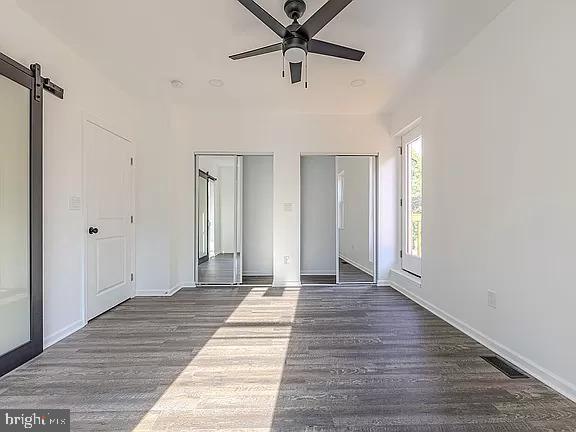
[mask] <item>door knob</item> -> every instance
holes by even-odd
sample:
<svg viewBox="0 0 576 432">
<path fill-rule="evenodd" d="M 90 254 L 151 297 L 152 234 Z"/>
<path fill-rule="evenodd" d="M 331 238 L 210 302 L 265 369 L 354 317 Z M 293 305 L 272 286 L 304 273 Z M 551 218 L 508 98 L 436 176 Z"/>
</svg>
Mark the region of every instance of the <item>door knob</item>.
<svg viewBox="0 0 576 432">
<path fill-rule="evenodd" d="M 94 227 L 90 227 L 88 231 L 90 233 L 88 234 L 94 235 L 92 234 L 97 234 L 99 230 L 97 229 L 99 228 Z"/>
</svg>

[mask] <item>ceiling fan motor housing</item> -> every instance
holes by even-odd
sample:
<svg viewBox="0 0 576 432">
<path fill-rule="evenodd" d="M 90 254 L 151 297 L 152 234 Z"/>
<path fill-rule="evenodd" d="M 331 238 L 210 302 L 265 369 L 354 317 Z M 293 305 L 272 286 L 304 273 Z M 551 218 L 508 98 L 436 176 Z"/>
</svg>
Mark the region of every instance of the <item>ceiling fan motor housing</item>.
<svg viewBox="0 0 576 432">
<path fill-rule="evenodd" d="M 306 10 L 306 3 L 302 0 L 286 0 L 284 7 L 285 12 L 289 18 L 296 21 L 301 18 L 304 14 Z"/>
<path fill-rule="evenodd" d="M 305 52 L 303 53 L 308 53 L 308 41 L 302 37 L 296 36 L 295 34 L 284 39 L 283 44 L 283 51 L 285 55 L 288 50 L 295 49 L 299 49 Z"/>
</svg>

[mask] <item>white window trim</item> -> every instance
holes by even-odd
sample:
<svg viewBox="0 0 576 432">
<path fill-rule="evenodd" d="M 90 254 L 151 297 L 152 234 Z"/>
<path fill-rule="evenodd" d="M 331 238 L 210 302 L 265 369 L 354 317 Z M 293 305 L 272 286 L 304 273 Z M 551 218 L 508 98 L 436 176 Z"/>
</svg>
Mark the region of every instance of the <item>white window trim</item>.
<svg viewBox="0 0 576 432">
<path fill-rule="evenodd" d="M 400 193 L 401 200 L 400 211 L 400 236 L 401 245 L 400 250 L 401 258 L 400 263 L 401 269 L 417 277 L 421 277 L 422 273 L 422 261 L 421 257 L 414 256 L 407 253 L 408 247 L 408 214 L 406 210 L 408 206 L 409 193 L 408 188 L 409 184 L 406 177 L 408 172 L 409 155 L 408 146 L 419 138 L 423 137 L 420 121 L 406 129 L 399 135 L 401 148 Z"/>
</svg>

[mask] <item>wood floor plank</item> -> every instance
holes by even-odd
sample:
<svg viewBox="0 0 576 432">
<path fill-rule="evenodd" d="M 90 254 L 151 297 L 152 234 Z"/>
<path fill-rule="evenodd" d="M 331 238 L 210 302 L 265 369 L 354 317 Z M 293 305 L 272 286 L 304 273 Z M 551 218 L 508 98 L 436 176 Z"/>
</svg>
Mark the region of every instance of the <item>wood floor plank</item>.
<svg viewBox="0 0 576 432">
<path fill-rule="evenodd" d="M 328 286 L 297 288 L 236 287 L 186 289 L 169 298 L 135 298 L 94 320 L 85 328 L 45 351 L 40 357 L 0 379 L 0 408 L 50 407 L 72 409 L 72 431 L 114 431 L 275 430 L 296 431 L 489 432 L 576 431 L 576 405 L 534 379 L 511 380 L 479 358 L 490 351 L 390 288 L 367 286 Z"/>
</svg>

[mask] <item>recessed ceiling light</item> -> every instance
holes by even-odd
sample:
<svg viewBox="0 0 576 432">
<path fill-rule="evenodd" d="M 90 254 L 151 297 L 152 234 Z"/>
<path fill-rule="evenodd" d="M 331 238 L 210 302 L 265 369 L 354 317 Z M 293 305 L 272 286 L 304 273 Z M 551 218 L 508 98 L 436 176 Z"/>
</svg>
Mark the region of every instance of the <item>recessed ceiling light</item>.
<svg viewBox="0 0 576 432">
<path fill-rule="evenodd" d="M 350 85 L 352 86 L 350 87 L 361 87 L 365 85 L 366 85 L 366 80 L 362 79 L 358 79 L 351 81 Z"/>
<path fill-rule="evenodd" d="M 182 81 L 178 80 L 174 79 L 176 80 L 171 80 L 170 82 L 173 88 L 181 88 L 185 85 L 184 84 Z"/>
<path fill-rule="evenodd" d="M 217 88 L 225 86 L 224 85 L 224 81 L 219 79 L 211 79 L 210 81 L 209 79 L 209 84 L 213 87 L 217 87 Z"/>
</svg>

